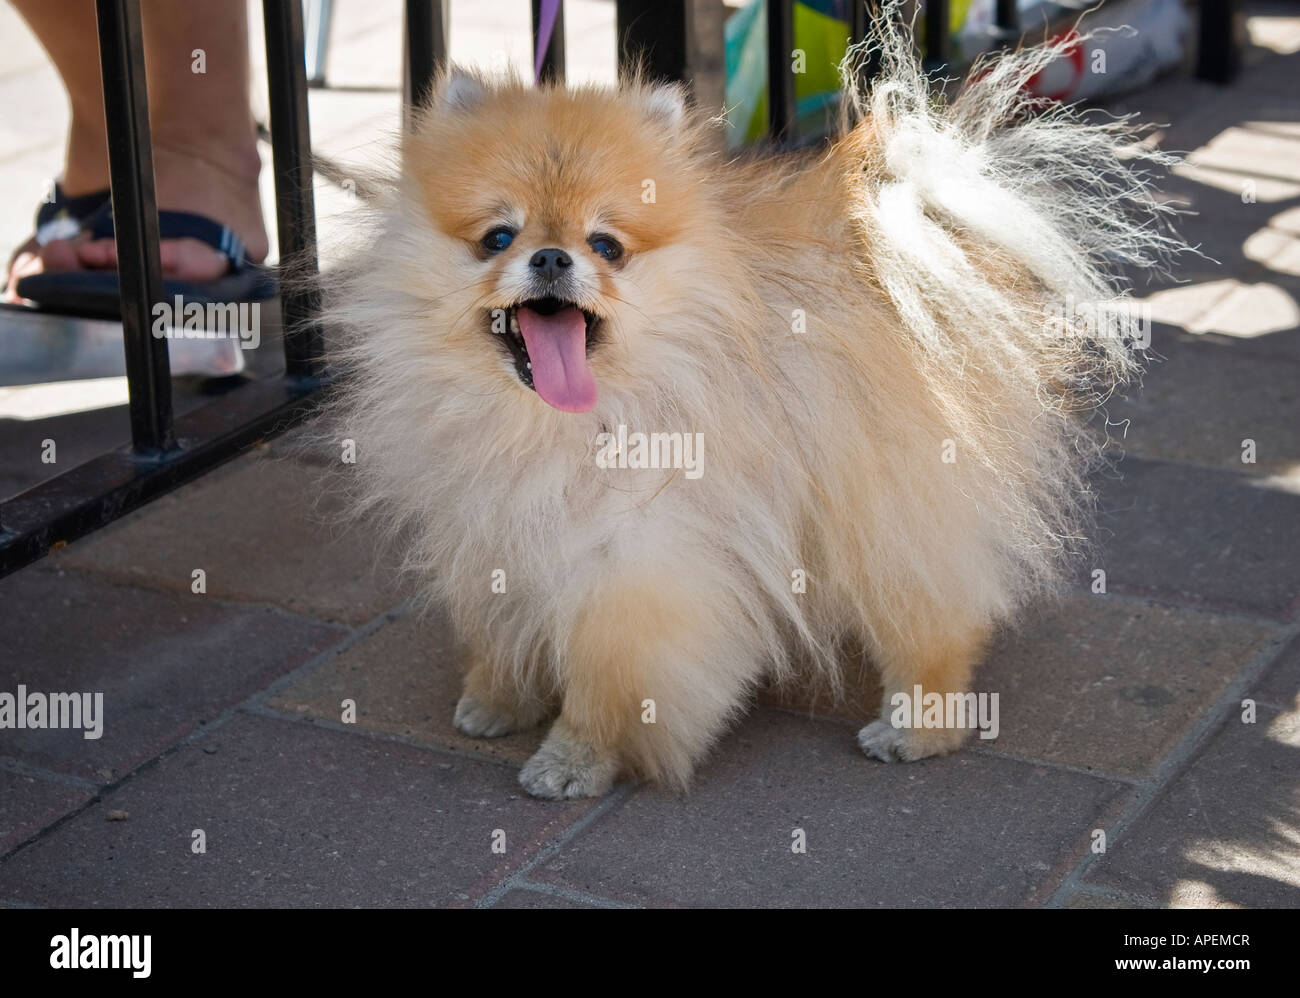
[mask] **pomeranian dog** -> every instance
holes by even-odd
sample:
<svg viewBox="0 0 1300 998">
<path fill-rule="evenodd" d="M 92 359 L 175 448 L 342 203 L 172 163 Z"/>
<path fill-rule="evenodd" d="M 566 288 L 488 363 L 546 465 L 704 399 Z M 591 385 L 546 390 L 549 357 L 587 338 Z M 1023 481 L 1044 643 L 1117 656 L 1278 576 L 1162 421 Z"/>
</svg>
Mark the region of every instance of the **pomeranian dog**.
<svg viewBox="0 0 1300 998">
<path fill-rule="evenodd" d="M 806 673 L 837 686 L 843 647 L 862 646 L 880 670 L 884 710 L 857 738 L 876 760 L 916 760 L 955 749 L 969 729 L 891 724 L 894 694 L 967 694 L 995 626 L 1058 581 L 1088 514 L 1087 472 L 1099 449 L 1083 418 L 1135 368 L 1136 313 L 1125 310 L 1117 264 L 1149 266 L 1175 244 L 1149 186 L 1151 165 L 1165 162 L 1121 119 L 1095 123 L 1030 98 L 1024 85 L 1063 50 L 1047 46 L 984 63 L 951 104 L 933 94 L 904 29 L 880 28 L 874 42 L 884 67 L 864 93 L 848 65 L 844 128 L 834 144 L 807 152 L 731 160 L 719 150 L 718 123 L 690 107 L 681 87 L 630 81 L 617 89 L 542 87 L 452 70 L 402 140 L 400 172 L 367 208 L 374 226 L 350 265 L 329 277 L 327 319 L 344 336 L 341 417 L 357 445 L 358 509 L 394 536 L 429 600 L 447 607 L 467 658 L 455 726 L 470 737 L 494 737 L 554 719 L 543 743 L 519 774 L 524 789 L 544 799 L 604 794 L 624 774 L 686 787 L 695 765 L 763 683 Z M 1076 322 L 1090 308 L 1106 322 Z"/>
</svg>

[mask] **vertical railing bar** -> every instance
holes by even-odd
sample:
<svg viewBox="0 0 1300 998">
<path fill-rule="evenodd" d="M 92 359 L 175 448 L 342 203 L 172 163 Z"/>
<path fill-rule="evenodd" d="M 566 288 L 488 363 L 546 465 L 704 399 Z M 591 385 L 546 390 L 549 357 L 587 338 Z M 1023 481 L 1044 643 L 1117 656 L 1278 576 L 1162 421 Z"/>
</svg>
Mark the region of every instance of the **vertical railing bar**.
<svg viewBox="0 0 1300 998">
<path fill-rule="evenodd" d="M 96 6 L 120 292 L 123 335 L 133 447 L 137 453 L 155 456 L 174 446 L 168 340 L 151 335 L 153 305 L 162 299 L 159 235 L 139 0 L 97 0 Z"/>
<path fill-rule="evenodd" d="M 538 83 L 563 83 L 565 79 L 566 57 L 564 34 L 564 4 L 561 0 L 549 44 L 542 60 Z M 531 0 L 533 48 L 536 52 L 541 26 L 541 12 L 542 0 Z"/>
<path fill-rule="evenodd" d="M 850 28 L 850 41 L 855 45 L 869 37 L 871 24 L 884 15 L 880 9 L 881 0 L 850 0 L 851 15 Z M 881 54 L 878 49 L 873 49 L 858 62 L 858 86 L 865 89 L 881 70 Z"/>
<path fill-rule="evenodd" d="M 862 41 L 867 35 L 868 19 L 868 0 L 850 0 L 850 43 L 856 44 Z M 876 14 L 873 9 L 872 14 Z"/>
<path fill-rule="evenodd" d="M 779 145 L 792 140 L 795 129 L 796 110 L 792 61 L 793 37 L 793 0 L 767 0 L 766 8 L 768 35 L 768 94 L 769 140 Z"/>
<path fill-rule="evenodd" d="M 404 90 L 406 108 L 419 107 L 427 100 L 437 76 L 447 64 L 448 41 L 447 0 L 406 0 L 405 9 L 406 46 Z"/>
<path fill-rule="evenodd" d="M 660 0 L 616 0 L 616 28 L 618 69 L 621 76 L 634 65 L 643 70 L 649 80 L 657 81 L 690 82 L 687 78 L 687 0 L 666 5 Z"/>
<path fill-rule="evenodd" d="M 924 0 L 925 51 L 924 64 L 929 71 L 937 70 L 947 65 L 950 57 L 950 7 L 949 0 Z"/>
<path fill-rule="evenodd" d="M 287 375 L 314 378 L 324 372 L 324 339 L 318 320 L 320 298 L 316 280 L 318 272 L 311 149 L 304 54 L 302 11 L 300 0 L 264 0 L 270 121 L 276 201 L 277 227 L 282 271 L 291 270 L 295 279 L 281 282 L 281 307 Z"/>
<path fill-rule="evenodd" d="M 1020 33 L 1018 4 L 1017 0 L 996 0 L 995 13 L 995 22 L 997 26 L 1004 35 L 1018 37 Z"/>
<path fill-rule="evenodd" d="M 1201 0 L 1199 7 L 1197 74 L 1199 78 L 1219 83 L 1229 83 L 1236 75 L 1240 67 L 1240 54 L 1238 50 L 1236 34 L 1236 12 L 1237 0 Z"/>
</svg>

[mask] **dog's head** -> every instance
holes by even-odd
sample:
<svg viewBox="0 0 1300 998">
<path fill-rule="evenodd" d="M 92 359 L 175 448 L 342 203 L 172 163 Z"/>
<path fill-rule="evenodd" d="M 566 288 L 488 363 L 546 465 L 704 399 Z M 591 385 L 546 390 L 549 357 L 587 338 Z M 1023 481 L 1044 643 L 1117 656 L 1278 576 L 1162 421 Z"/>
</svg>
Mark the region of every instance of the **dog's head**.
<svg viewBox="0 0 1300 998">
<path fill-rule="evenodd" d="M 708 268 L 710 209 L 701 179 L 700 137 L 679 87 L 628 85 L 615 92 L 592 88 L 535 88 L 454 71 L 442 83 L 403 145 L 403 168 L 408 200 L 417 202 L 422 246 L 432 248 L 419 298 L 428 303 L 438 347 L 484 377 L 483 391 L 520 391 L 522 405 L 539 399 L 559 411 L 578 413 L 591 410 L 603 385 L 618 386 L 653 364 L 655 318 Z M 713 283 L 709 293 L 726 294 Z"/>
</svg>

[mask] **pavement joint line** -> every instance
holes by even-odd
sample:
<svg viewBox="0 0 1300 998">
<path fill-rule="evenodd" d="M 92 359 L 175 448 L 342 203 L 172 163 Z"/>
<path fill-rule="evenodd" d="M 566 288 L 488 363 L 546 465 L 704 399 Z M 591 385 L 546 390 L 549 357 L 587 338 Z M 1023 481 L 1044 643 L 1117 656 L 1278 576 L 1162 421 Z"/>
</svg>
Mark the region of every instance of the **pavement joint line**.
<svg viewBox="0 0 1300 998">
<path fill-rule="evenodd" d="M 286 723 L 310 723 L 316 726 L 353 735 L 359 733 L 374 740 L 400 743 L 437 755 L 449 755 L 462 759 L 490 762 L 518 767 L 515 762 L 444 748 L 426 743 L 408 742 L 399 737 L 379 732 L 349 730 L 352 726 L 319 721 L 305 716 L 280 713 L 272 709 L 244 701 L 228 708 L 219 715 L 112 782 L 104 785 L 89 784 L 95 791 L 89 799 L 50 822 L 0 856 L 0 870 L 22 850 L 53 833 L 59 828 L 156 766 L 168 757 L 205 739 L 213 732 L 223 727 L 238 713 Z"/>
<path fill-rule="evenodd" d="M 158 576 L 136 576 L 110 569 L 104 569 L 97 566 L 77 565 L 64 566 L 43 559 L 20 571 L 70 574 L 117 589 L 123 589 L 184 598 L 188 592 L 185 587 L 171 588 L 158 582 Z M 370 625 L 371 620 L 357 625 L 341 619 L 332 619 L 311 613 L 295 611 L 276 603 L 260 600 L 241 600 L 206 594 L 191 594 L 197 599 L 201 599 L 224 609 L 241 610 L 263 609 L 295 619 L 352 630 Z M 405 604 L 408 600 L 383 612 L 393 612 Z"/>
<path fill-rule="evenodd" d="M 239 708 L 236 703 L 208 722 L 200 722 L 196 729 L 142 762 L 113 781 L 99 786 L 97 791 L 91 798 L 57 818 L 0 856 L 0 870 L 21 851 L 54 833 L 58 829 L 101 802 L 107 797 L 134 780 L 138 776 L 154 768 L 166 758 L 199 741 L 212 731 L 221 728 Z"/>
<path fill-rule="evenodd" d="M 0 758 L 0 769 L 17 775 L 73 788 L 98 792 L 100 784 L 85 778 L 33 765 L 12 758 Z"/>
<path fill-rule="evenodd" d="M 47 837 L 86 811 L 100 803 L 110 794 L 132 781 L 136 776 L 153 768 L 165 758 L 185 747 L 193 740 L 195 733 L 169 746 L 156 755 L 147 759 L 112 782 L 99 787 L 97 792 L 80 805 L 66 812 L 44 826 L 0 856 L 0 871 L 23 850 Z M 225 719 L 225 712 L 207 726 L 218 727 Z"/>
<path fill-rule="evenodd" d="M 1152 770 L 1150 778 L 1138 788 L 1138 792 L 1108 829 L 1108 841 L 1119 842 L 1153 804 L 1188 768 L 1202 748 L 1208 745 L 1249 691 L 1278 660 L 1294 638 L 1300 635 L 1300 620 L 1275 632 L 1226 686 L 1215 703 L 1205 710 L 1191 728 Z M 1060 908 L 1063 903 L 1083 881 L 1083 877 L 1105 857 L 1090 853 L 1064 878 L 1043 907 Z"/>
<path fill-rule="evenodd" d="M 1057 761 L 1037 758 L 1003 751 L 995 747 L 972 742 L 957 751 L 983 756 L 1002 759 L 1018 763 L 1064 771 L 1129 788 L 1137 788 L 1143 786 L 1141 777 L 1132 777 Z"/>
<path fill-rule="evenodd" d="M 535 881 L 521 880 L 512 889 L 557 897 L 576 902 L 589 906 L 608 909 L 633 910 L 640 910 L 643 906 L 628 903 L 572 889 Z"/>
<path fill-rule="evenodd" d="M 542 846 L 516 870 L 475 902 L 473 908 L 490 908 L 514 887 L 528 882 L 527 875 L 534 869 L 557 854 L 568 843 L 607 812 L 616 809 L 640 787 L 640 783 L 628 781 L 616 786 L 613 791 Z"/>
<path fill-rule="evenodd" d="M 357 724 L 346 724 L 332 719 L 286 711 L 264 704 L 240 704 L 241 711 L 247 715 L 294 724 L 303 724 L 351 736 L 358 736 L 375 741 L 402 745 L 438 755 L 450 756 L 465 761 L 485 762 L 508 768 L 518 769 L 521 764 L 513 760 L 465 749 L 443 745 L 392 732 L 385 732 L 363 727 Z"/>
<path fill-rule="evenodd" d="M 240 706 L 261 701 L 282 691 L 370 637 L 384 627 L 408 616 L 414 607 L 414 598 L 409 598 L 382 611 L 364 623 L 350 628 L 348 634 L 307 661 L 278 677 L 266 686 L 241 702 Z"/>
</svg>

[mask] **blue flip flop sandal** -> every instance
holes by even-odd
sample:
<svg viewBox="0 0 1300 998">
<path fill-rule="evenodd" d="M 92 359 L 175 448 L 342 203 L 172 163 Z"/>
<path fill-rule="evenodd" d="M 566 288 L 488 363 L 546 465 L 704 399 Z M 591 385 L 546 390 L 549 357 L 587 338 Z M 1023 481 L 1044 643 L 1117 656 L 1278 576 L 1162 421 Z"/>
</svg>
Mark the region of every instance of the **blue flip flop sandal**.
<svg viewBox="0 0 1300 998">
<path fill-rule="evenodd" d="M 230 262 L 226 275 L 213 281 L 201 282 L 167 279 L 163 283 L 164 300 L 170 301 L 179 296 L 188 304 L 226 304 L 268 300 L 278 295 L 278 285 L 273 271 L 247 261 L 242 242 L 230 229 L 204 216 L 188 212 L 159 211 L 159 230 L 161 239 L 195 238 L 219 251 Z M 114 319 L 120 317 L 120 286 L 117 271 L 106 268 L 36 274 L 20 279 L 15 288 L 18 295 L 52 311 L 93 317 Z M 51 213 L 47 221 L 49 238 L 69 238 L 83 230 L 93 238 L 114 238 L 111 203 L 106 200 L 98 209 L 78 222 L 66 209 L 61 216 Z"/>
</svg>

